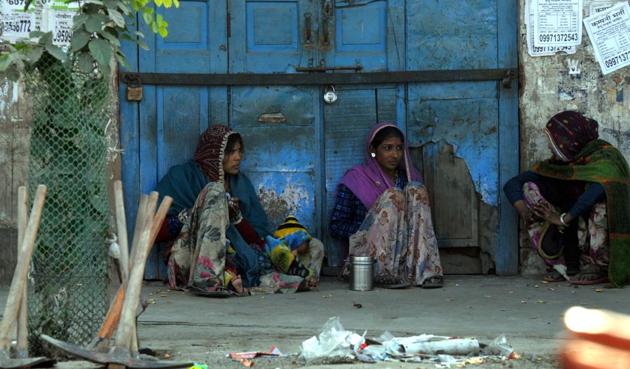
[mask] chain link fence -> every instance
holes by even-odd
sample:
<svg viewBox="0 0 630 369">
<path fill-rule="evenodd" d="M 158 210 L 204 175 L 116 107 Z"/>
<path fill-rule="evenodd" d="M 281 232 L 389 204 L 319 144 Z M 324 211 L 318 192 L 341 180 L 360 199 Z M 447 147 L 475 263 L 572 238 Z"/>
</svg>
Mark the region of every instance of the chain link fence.
<svg viewBox="0 0 630 369">
<path fill-rule="evenodd" d="M 95 335 L 107 310 L 108 265 L 106 240 L 107 236 L 109 211 L 106 181 L 107 165 L 106 127 L 110 118 L 111 92 L 108 79 L 94 74 L 84 74 L 45 54 L 34 71 L 26 76 L 27 93 L 33 100 L 33 115 L 29 169 L 29 192 L 33 197 L 36 186 L 41 183 L 49 187 L 42 218 L 37 245 L 32 262 L 32 269 L 29 275 L 29 328 L 32 353 L 46 353 L 38 338 L 43 333 L 74 344 L 86 344 Z"/>
</svg>

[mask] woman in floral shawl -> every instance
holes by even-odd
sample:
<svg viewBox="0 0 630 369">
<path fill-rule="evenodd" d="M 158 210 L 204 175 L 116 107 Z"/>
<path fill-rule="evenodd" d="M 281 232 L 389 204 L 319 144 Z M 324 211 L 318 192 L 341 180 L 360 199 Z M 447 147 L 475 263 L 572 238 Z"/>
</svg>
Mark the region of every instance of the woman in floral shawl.
<svg viewBox="0 0 630 369">
<path fill-rule="evenodd" d="M 432 226 L 431 213 L 426 189 L 420 182 L 421 178 L 417 170 L 412 165 L 403 134 L 394 123 L 381 123 L 372 128 L 367 140 L 365 164 L 353 167 L 343 177 L 337 189 L 336 202 L 330 219 L 329 230 L 332 236 L 349 244 L 349 254 L 356 256 L 372 256 L 376 259 L 375 272 L 377 284 L 384 287 L 396 288 L 414 285 L 429 288 L 441 287 L 443 283 L 437 240 Z"/>
<path fill-rule="evenodd" d="M 607 142 L 598 138 L 598 122 L 574 111 L 564 111 L 553 116 L 545 126 L 545 133 L 548 137 L 552 158 L 534 165 L 532 169 L 513 178 L 505 184 L 504 189 L 506 195 L 521 216 L 526 222 L 532 245 L 548 266 L 548 272 L 543 278 L 547 281 L 564 281 L 562 273 L 565 268 L 572 284 L 597 284 L 609 281 L 619 287 L 630 280 L 630 178 L 627 164 L 621 153 Z"/>
<path fill-rule="evenodd" d="M 269 255 L 265 254 L 264 238 L 270 234 L 267 217 L 258 199 L 252 184 L 247 176 L 239 171 L 244 149 L 241 136 L 224 125 L 212 125 L 201 135 L 193 160 L 181 165 L 173 166 L 159 183 L 157 189 L 161 196 L 169 195 L 175 199 L 158 237 L 158 242 L 175 238 L 168 262 L 169 287 L 188 289 L 201 293 L 229 291 L 241 294 L 249 292 L 258 293 L 295 291 L 302 285 L 307 274 L 304 268 L 293 268 L 295 276 L 274 271 Z M 314 249 L 310 252 L 322 252 Z"/>
</svg>

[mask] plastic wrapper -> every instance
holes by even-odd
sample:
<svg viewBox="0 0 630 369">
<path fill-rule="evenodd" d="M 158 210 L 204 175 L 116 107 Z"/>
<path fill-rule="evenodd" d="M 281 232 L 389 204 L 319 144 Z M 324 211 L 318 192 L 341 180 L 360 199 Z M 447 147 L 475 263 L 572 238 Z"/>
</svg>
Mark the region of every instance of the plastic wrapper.
<svg viewBox="0 0 630 369">
<path fill-rule="evenodd" d="M 354 351 L 358 349 L 364 342 L 364 337 L 352 332 L 345 330 L 341 324 L 338 317 L 332 317 L 327 321 L 318 337 L 313 336 L 302 343 L 301 350 L 301 356 L 307 361 L 326 358 L 328 359 L 335 358 L 355 358 Z"/>
</svg>

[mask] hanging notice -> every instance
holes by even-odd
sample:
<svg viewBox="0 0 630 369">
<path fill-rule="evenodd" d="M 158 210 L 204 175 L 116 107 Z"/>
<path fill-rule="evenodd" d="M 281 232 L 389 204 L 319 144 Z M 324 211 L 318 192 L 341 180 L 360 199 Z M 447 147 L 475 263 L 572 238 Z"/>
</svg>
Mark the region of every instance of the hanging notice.
<svg viewBox="0 0 630 369">
<path fill-rule="evenodd" d="M 599 63 L 604 75 L 624 67 L 630 65 L 630 6 L 625 2 L 616 5 L 602 12 L 594 14 L 584 20 L 585 26 L 595 52 L 595 56 Z"/>
<path fill-rule="evenodd" d="M 534 46 L 538 47 L 555 46 L 576 46 L 581 43 L 582 31 L 582 14 L 583 0 L 533 0 L 531 5 L 534 22 Z"/>
<path fill-rule="evenodd" d="M 27 38 L 29 37 L 29 33 L 36 30 L 36 19 L 34 11 L 30 9 L 28 12 L 24 12 L 25 0 L 4 0 L 2 3 L 2 39 L 10 42 L 14 42 L 20 39 Z"/>
<path fill-rule="evenodd" d="M 615 5 L 623 1 L 607 0 L 609 1 L 595 1 L 590 4 L 589 11 L 589 15 L 594 15 L 594 14 L 602 12 Z M 627 0 L 628 3 L 629 4 L 630 4 L 630 0 Z"/>
<path fill-rule="evenodd" d="M 24 0 L 4 0 L 1 7 L 2 13 L 2 40 L 10 42 L 15 42 L 20 39 L 29 38 L 29 33 L 35 31 L 40 31 L 47 32 L 52 31 L 53 35 L 53 44 L 63 47 L 69 45 L 72 33 L 73 18 L 76 14 L 79 6 L 75 3 L 66 4 L 63 0 L 35 0 L 29 8 L 27 12 L 24 11 Z"/>
<path fill-rule="evenodd" d="M 77 12 L 65 10 L 63 11 L 54 11 L 49 14 L 49 23 L 50 31 L 52 31 L 52 40 L 53 44 L 62 47 L 70 45 L 70 42 L 72 34 L 73 18 L 76 13 Z"/>
<path fill-rule="evenodd" d="M 524 16 L 525 16 L 526 34 L 528 53 L 529 55 L 534 57 L 539 56 L 547 56 L 562 52 L 568 54 L 573 54 L 577 51 L 575 46 L 534 46 L 534 26 L 532 22 L 534 18 L 533 8 L 531 4 L 533 0 L 526 0 L 525 8 L 526 10 Z"/>
</svg>

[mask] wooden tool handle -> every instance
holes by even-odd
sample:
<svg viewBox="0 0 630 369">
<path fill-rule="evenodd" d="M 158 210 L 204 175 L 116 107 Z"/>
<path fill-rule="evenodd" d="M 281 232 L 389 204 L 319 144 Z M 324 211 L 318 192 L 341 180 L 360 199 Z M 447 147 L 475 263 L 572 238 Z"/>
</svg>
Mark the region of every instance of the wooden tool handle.
<svg viewBox="0 0 630 369">
<path fill-rule="evenodd" d="M 142 285 L 145 264 L 153 242 L 154 234 L 154 223 L 161 224 L 172 202 L 172 198 L 166 196 L 163 201 L 157 214 L 148 213 L 143 224 L 143 228 L 140 239 L 137 245 L 137 250 L 134 250 L 134 257 L 128 283 L 127 293 L 123 304 L 123 308 L 116 339 L 116 346 L 120 348 L 130 349 L 131 345 L 131 341 L 135 325 L 136 308 L 139 301 Z M 152 195 L 147 209 L 156 209 L 157 196 Z"/>
<path fill-rule="evenodd" d="M 13 277 L 6 304 L 2 321 L 0 324 L 0 350 L 8 348 L 10 343 L 9 333 L 12 325 L 17 319 L 18 314 L 17 310 L 23 289 L 32 255 L 38 230 L 47 189 L 45 185 L 39 185 L 37 189 L 33 206 L 29 219 L 22 244 L 18 261 Z"/>
<path fill-rule="evenodd" d="M 19 358 L 26 358 L 28 355 L 28 310 L 27 297 L 28 283 L 26 280 L 22 292 L 22 297 L 18 309 L 19 313 L 18 322 L 17 337 L 16 356 Z M 17 218 L 18 241 L 17 252 L 18 258 L 21 254 L 20 248 L 24 239 L 24 235 L 28 219 L 28 214 L 27 191 L 25 186 L 19 186 L 18 191 Z"/>
<path fill-rule="evenodd" d="M 118 239 L 118 243 L 120 247 L 120 252 L 119 265 L 121 272 L 121 276 L 123 281 L 127 280 L 128 276 L 129 266 L 128 262 L 129 258 L 129 249 L 127 229 L 122 183 L 120 180 L 114 182 L 115 211 Z"/>
</svg>

